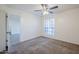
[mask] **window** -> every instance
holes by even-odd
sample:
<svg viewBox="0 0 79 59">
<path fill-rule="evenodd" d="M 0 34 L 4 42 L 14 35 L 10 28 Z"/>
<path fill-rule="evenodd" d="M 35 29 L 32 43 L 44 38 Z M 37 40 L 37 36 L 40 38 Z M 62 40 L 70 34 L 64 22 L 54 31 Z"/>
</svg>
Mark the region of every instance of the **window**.
<svg viewBox="0 0 79 59">
<path fill-rule="evenodd" d="M 50 35 L 54 35 L 55 31 L 55 19 L 53 18 L 49 18 L 48 16 L 48 18 L 44 20 L 44 30 L 46 34 Z"/>
</svg>

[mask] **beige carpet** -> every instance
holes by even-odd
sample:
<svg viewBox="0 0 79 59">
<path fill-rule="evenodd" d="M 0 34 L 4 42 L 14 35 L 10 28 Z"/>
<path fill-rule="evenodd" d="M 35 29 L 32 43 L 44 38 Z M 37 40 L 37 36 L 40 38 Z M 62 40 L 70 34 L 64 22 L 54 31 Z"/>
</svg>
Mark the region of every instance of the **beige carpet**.
<svg viewBox="0 0 79 59">
<path fill-rule="evenodd" d="M 79 45 L 77 45 L 65 42 L 53 39 L 51 39 L 44 37 L 40 37 L 36 38 L 23 42 L 16 45 L 13 45 L 12 48 L 13 52 L 10 53 L 17 54 L 75 54 L 73 53 L 78 54 L 79 52 Z"/>
</svg>

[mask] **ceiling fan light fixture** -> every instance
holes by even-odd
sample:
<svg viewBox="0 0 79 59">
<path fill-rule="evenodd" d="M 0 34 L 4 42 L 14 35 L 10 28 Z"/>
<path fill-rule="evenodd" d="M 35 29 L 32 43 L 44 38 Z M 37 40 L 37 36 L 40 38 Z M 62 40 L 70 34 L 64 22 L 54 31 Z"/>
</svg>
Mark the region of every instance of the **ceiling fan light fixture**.
<svg viewBox="0 0 79 59">
<path fill-rule="evenodd" d="M 48 11 L 44 11 L 43 14 L 43 15 L 47 15 L 48 13 Z"/>
<path fill-rule="evenodd" d="M 43 15 L 47 15 L 48 13 L 48 11 L 47 4 L 42 4 L 42 7 Z"/>
<path fill-rule="evenodd" d="M 43 15 L 53 14 L 53 9 L 55 9 L 59 7 L 57 6 L 49 7 L 49 5 L 47 4 L 41 4 L 42 9 L 40 10 L 34 10 L 36 11 L 40 11 L 42 16 Z"/>
</svg>

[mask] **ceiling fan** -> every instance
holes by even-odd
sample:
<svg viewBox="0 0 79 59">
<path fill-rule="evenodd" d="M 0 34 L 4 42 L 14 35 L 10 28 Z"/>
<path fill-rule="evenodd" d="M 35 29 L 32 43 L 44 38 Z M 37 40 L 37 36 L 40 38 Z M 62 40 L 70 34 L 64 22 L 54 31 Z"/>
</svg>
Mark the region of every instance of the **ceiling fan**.
<svg viewBox="0 0 79 59">
<path fill-rule="evenodd" d="M 53 14 L 53 11 L 51 10 L 59 8 L 57 7 L 59 6 L 54 6 L 49 8 L 49 5 L 47 4 L 41 4 L 42 9 L 40 10 L 33 10 L 36 12 L 40 11 L 40 13 L 41 11 L 43 15 L 49 14 L 49 13 Z"/>
</svg>

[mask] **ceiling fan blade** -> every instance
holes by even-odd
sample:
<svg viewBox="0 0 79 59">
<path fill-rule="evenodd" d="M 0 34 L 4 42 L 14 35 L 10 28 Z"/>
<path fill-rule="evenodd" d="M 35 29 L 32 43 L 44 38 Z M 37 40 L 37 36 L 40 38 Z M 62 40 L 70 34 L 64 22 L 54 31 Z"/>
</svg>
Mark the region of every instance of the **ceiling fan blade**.
<svg viewBox="0 0 79 59">
<path fill-rule="evenodd" d="M 51 12 L 50 10 L 49 13 L 53 14 L 52 10 Z"/>
<path fill-rule="evenodd" d="M 33 10 L 36 11 L 42 11 L 40 10 Z"/>
<path fill-rule="evenodd" d="M 44 9 L 48 9 L 48 5 L 46 4 L 41 4 L 42 8 Z"/>
<path fill-rule="evenodd" d="M 51 7 L 50 10 L 53 9 L 55 9 L 59 7 L 57 6 L 53 6 L 55 7 Z"/>
<path fill-rule="evenodd" d="M 47 4 L 41 4 L 42 7 L 47 7 Z"/>
</svg>

